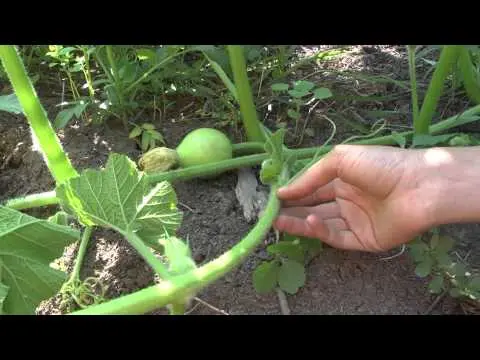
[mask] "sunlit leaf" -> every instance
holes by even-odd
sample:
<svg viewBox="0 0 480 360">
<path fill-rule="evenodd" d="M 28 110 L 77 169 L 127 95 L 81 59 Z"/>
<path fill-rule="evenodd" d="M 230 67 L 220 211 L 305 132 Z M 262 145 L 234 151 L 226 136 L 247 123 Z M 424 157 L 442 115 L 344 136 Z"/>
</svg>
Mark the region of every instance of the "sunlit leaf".
<svg viewBox="0 0 480 360">
<path fill-rule="evenodd" d="M 305 285 L 306 277 L 304 265 L 295 261 L 291 260 L 283 260 L 282 264 L 278 273 L 278 283 L 281 289 L 286 292 L 290 294 L 295 294 L 301 286 Z"/>
<path fill-rule="evenodd" d="M 278 262 L 274 261 L 266 262 L 259 265 L 255 270 L 253 274 L 253 283 L 255 290 L 259 293 L 266 293 L 273 290 L 276 287 L 279 268 Z"/>
<path fill-rule="evenodd" d="M 23 114 L 23 110 L 21 105 L 20 104 L 16 95 L 14 94 L 8 94 L 10 95 L 6 95 L 0 96 L 0 111 L 3 111 L 16 114 Z"/>
<path fill-rule="evenodd" d="M 0 271 L 1 275 L 0 288 L 0 302 L 3 302 L 3 312 L 7 314 L 25 314 L 34 315 L 36 308 L 40 303 L 56 294 L 67 277 L 64 273 L 53 268 L 49 265 L 56 259 L 62 256 L 65 247 L 78 240 L 80 236 L 79 232 L 69 227 L 57 225 L 46 220 L 38 219 L 9 208 L 0 206 Z"/>
<path fill-rule="evenodd" d="M 333 95 L 331 91 L 327 88 L 318 88 L 313 91 L 314 96 L 316 99 L 321 100 L 332 97 Z"/>
<path fill-rule="evenodd" d="M 289 89 L 289 85 L 285 83 L 274 83 L 276 84 L 272 84 L 271 87 L 272 91 L 279 92 L 283 91 L 287 91 Z"/>
<path fill-rule="evenodd" d="M 124 234 L 134 232 L 143 240 L 151 246 L 158 246 L 160 240 L 166 237 L 174 236 L 176 231 L 181 224 L 182 214 L 177 208 L 177 197 L 171 184 L 167 182 L 160 182 L 153 186 L 148 183 L 144 173 L 137 170 L 136 164 L 127 157 L 116 153 L 110 153 L 105 169 L 99 170 L 86 169 L 80 176 L 69 180 L 57 188 L 57 195 L 67 212 L 75 214 L 82 223 L 87 226 L 99 226 L 116 230 Z"/>
</svg>

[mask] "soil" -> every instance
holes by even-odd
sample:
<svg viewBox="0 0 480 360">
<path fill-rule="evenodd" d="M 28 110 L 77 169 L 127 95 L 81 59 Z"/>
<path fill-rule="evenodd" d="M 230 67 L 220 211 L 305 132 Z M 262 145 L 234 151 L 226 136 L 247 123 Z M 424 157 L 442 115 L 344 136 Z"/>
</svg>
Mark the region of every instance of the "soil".
<svg viewBox="0 0 480 360">
<path fill-rule="evenodd" d="M 390 259 L 382 259 L 399 251 L 378 255 L 342 251 L 326 247 L 310 264 L 307 270 L 307 284 L 295 295 L 286 297 L 292 314 L 422 314 L 428 312 L 432 314 L 454 314 L 463 313 L 457 302 L 447 296 L 430 310 L 436 296 L 428 295 L 427 280 L 415 277 L 413 263 L 407 253 Z M 229 172 L 215 179 L 176 182 L 175 187 L 185 217 L 178 234 L 184 239 L 188 239 L 197 263 L 204 263 L 222 254 L 242 238 L 254 226 L 244 219 L 242 209 L 235 195 L 236 172 Z M 10 198 L 53 189 L 54 183 L 40 154 L 33 149 L 29 130 L 24 118 L 1 112 L 0 118 L 0 202 Z M 110 230 L 96 229 L 91 239 L 81 274 L 82 278 L 97 276 L 107 287 L 106 298 L 113 298 L 133 292 L 155 283 L 155 275 L 124 238 Z M 261 314 L 278 315 L 281 311 L 277 294 L 260 295 L 255 292 L 251 279 L 254 268 L 266 254 L 262 245 L 239 267 L 197 295 L 204 303 L 193 302 L 192 315 L 216 315 L 225 312 L 232 315 Z M 136 161 L 141 152 L 119 127 L 86 126 L 73 123 L 58 135 L 75 167 L 80 169 L 104 166 L 109 152 L 124 153 Z M 395 46 L 359 47 L 339 60 L 321 62 L 320 68 L 357 70 L 386 75 L 401 80 L 408 80 L 408 69 L 404 53 Z M 478 266 L 480 258 L 479 224 L 444 226 L 443 230 L 456 238 L 460 257 L 470 252 L 469 262 Z M 202 119 L 183 121 L 169 119 L 158 124 L 170 147 L 174 147 L 187 132 L 196 127 L 216 125 Z M 368 107 L 360 103 L 346 101 L 341 104 L 329 104 L 346 117 L 350 117 L 353 107 L 362 114 L 369 110 L 408 109 L 410 100 L 408 92 L 403 98 Z M 311 136 L 305 135 L 303 145 L 315 145 L 327 140 L 332 127 L 322 117 L 329 108 L 317 108 L 310 118 L 308 128 L 312 129 Z M 324 74 L 310 79 L 327 82 L 334 92 L 351 87 L 352 81 Z M 392 90 L 387 84 L 378 83 L 354 89 L 363 94 L 384 94 Z M 60 314 L 59 297 L 41 303 L 37 314 Z M 44 89 L 39 91 L 40 98 L 49 111 L 50 119 L 57 113 L 54 104 L 59 102 L 58 98 L 49 96 Z M 66 249 L 62 261 L 67 271 L 71 271 L 76 253 L 76 244 Z M 339 125 L 334 143 L 359 133 L 346 125 Z M 43 218 L 56 212 L 55 206 L 27 211 L 31 215 Z M 466 107 L 464 101 L 444 106 L 445 114 L 454 114 Z M 409 125 L 409 119 L 397 115 L 387 119 L 391 123 Z M 313 72 L 311 67 L 299 71 L 295 76 L 299 78 Z M 228 128 L 222 128 L 233 137 L 237 135 Z M 272 124 L 273 114 L 267 117 L 267 124 Z M 372 124 L 372 119 L 365 117 L 365 125 Z M 166 314 L 163 309 L 150 314 Z M 274 235 L 270 233 L 266 241 Z"/>
</svg>

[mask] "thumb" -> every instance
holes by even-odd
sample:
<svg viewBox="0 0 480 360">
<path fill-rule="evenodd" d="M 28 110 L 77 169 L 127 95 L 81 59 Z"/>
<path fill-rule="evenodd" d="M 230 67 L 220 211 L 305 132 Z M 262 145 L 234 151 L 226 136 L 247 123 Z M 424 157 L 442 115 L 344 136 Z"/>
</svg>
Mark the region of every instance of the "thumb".
<svg viewBox="0 0 480 360">
<path fill-rule="evenodd" d="M 295 200 L 300 199 L 312 193 L 321 187 L 327 184 L 333 180 L 338 176 L 338 172 L 340 165 L 340 161 L 344 151 L 339 151 L 338 147 L 335 147 L 330 153 L 316 163 L 297 179 L 290 184 L 279 189 L 276 195 L 282 200 Z"/>
</svg>

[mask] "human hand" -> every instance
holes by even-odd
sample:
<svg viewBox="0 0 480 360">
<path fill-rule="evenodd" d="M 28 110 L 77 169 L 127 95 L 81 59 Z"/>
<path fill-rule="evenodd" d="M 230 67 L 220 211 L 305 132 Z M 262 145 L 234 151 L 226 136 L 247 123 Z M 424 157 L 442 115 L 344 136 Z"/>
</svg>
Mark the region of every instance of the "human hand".
<svg viewBox="0 0 480 360">
<path fill-rule="evenodd" d="M 278 196 L 283 202 L 283 206 L 274 224 L 275 229 L 294 235 L 317 238 L 334 247 L 342 249 L 377 252 L 386 251 L 409 241 L 426 230 L 431 226 L 430 211 L 432 199 L 425 196 L 425 177 L 420 170 L 425 163 L 424 152 L 417 150 L 408 150 L 384 146 L 341 145 L 336 147 L 291 184 L 278 190 Z"/>
</svg>

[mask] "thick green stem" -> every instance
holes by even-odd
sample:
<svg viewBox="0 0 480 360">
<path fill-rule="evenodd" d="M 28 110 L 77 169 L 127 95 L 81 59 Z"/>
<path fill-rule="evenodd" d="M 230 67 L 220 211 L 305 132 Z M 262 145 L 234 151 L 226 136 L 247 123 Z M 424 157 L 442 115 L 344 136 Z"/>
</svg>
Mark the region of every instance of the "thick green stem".
<svg viewBox="0 0 480 360">
<path fill-rule="evenodd" d="M 462 78 L 464 87 L 467 94 L 471 101 L 477 103 L 475 104 L 480 104 L 480 87 L 474 65 L 471 60 L 468 48 L 463 45 L 459 50 L 458 66 L 461 73 Z"/>
<path fill-rule="evenodd" d="M 194 178 L 208 176 L 227 171 L 243 167 L 255 166 L 259 164 L 268 157 L 268 154 L 264 153 L 261 154 L 257 154 L 240 157 L 204 165 L 200 165 L 183 168 L 166 172 L 152 173 L 147 175 L 148 182 L 157 183 L 163 181 L 177 181 L 193 179 Z"/>
<path fill-rule="evenodd" d="M 414 124 L 418 123 L 419 111 L 418 94 L 417 89 L 416 72 L 415 53 L 416 45 L 408 45 L 407 48 L 408 52 L 409 68 L 411 95 L 413 114 L 413 120 Z"/>
<path fill-rule="evenodd" d="M 186 306 L 184 302 L 180 302 L 182 303 L 173 303 L 169 309 L 169 314 L 172 315 L 183 315 L 185 314 Z"/>
<path fill-rule="evenodd" d="M 245 130 L 247 134 L 248 141 L 259 142 L 264 142 L 265 140 L 254 102 L 250 84 L 248 77 L 246 63 L 242 47 L 237 45 L 229 45 L 227 46 L 236 89 Z"/>
<path fill-rule="evenodd" d="M 439 60 L 437 64 L 428 88 L 419 116 L 414 124 L 415 134 L 429 134 L 429 127 L 437 107 L 440 98 L 444 88 L 446 78 L 450 73 L 457 59 L 458 55 L 459 46 L 455 45 L 446 45 L 442 50 Z"/>
<path fill-rule="evenodd" d="M 260 142 L 244 142 L 246 143 L 241 143 L 233 144 L 233 150 L 234 156 L 240 156 L 244 155 L 261 153 L 265 152 L 265 147 L 264 143 Z"/>
<path fill-rule="evenodd" d="M 126 315 L 143 314 L 190 297 L 196 292 L 220 278 L 237 266 L 249 255 L 252 250 L 258 246 L 270 229 L 274 220 L 277 216 L 280 206 L 280 202 L 276 196 L 277 186 L 272 186 L 268 202 L 263 214 L 257 223 L 241 241 L 219 257 L 202 266 L 187 273 L 175 276 L 159 284 L 119 298 L 72 313 L 72 315 Z"/>
<path fill-rule="evenodd" d="M 114 80 L 117 85 L 119 84 L 119 78 L 117 70 L 116 65 L 113 54 L 113 51 L 111 45 L 108 45 L 106 46 L 107 58 L 109 62 L 112 74 Z"/>
<path fill-rule="evenodd" d="M 58 185 L 68 179 L 78 175 L 64 151 L 60 142 L 38 98 L 34 88 L 27 74 L 23 63 L 15 47 L 10 45 L 0 45 L 0 58 L 11 82 L 17 97 L 23 109 L 33 133 L 39 144 L 48 168 Z"/>
<path fill-rule="evenodd" d="M 70 278 L 72 281 L 81 279 L 80 278 L 80 273 L 84 257 L 85 257 L 86 252 L 93 228 L 89 226 L 87 226 L 84 231 L 82 237 L 79 247 L 78 253 L 75 261 L 75 265 Z"/>
<path fill-rule="evenodd" d="M 24 197 L 21 197 L 8 200 L 4 205 L 5 206 L 17 210 L 21 210 L 38 207 L 58 204 L 59 201 L 56 197 L 56 191 L 50 191 L 48 192 L 28 195 Z"/>
<path fill-rule="evenodd" d="M 216 173 L 243 167 L 253 166 L 261 164 L 268 156 L 265 152 L 260 154 L 246 156 L 202 166 L 198 166 L 155 174 L 148 175 L 147 178 L 150 182 L 155 183 L 162 181 L 174 181 L 187 180 L 201 176 L 207 176 Z M 59 200 L 55 195 L 55 191 L 36 194 L 10 200 L 4 205 L 16 209 L 25 209 L 35 207 L 58 204 Z M 462 121 L 462 118 L 468 118 L 480 113 L 480 104 L 458 115 L 453 116 L 430 126 L 430 134 L 436 134 L 441 133 L 460 125 L 472 121 Z M 379 137 L 364 139 L 350 142 L 349 144 L 368 145 L 396 145 L 395 136 L 389 135 Z M 312 146 L 311 148 L 291 149 L 287 150 L 288 155 L 294 155 L 299 159 L 305 159 L 314 156 L 320 148 Z M 405 137 L 409 140 L 413 137 L 413 131 L 406 131 L 396 134 Z M 320 156 L 330 151 L 333 147 L 329 145 L 322 148 L 318 154 Z"/>
<path fill-rule="evenodd" d="M 156 273 L 163 279 L 169 279 L 170 275 L 167 269 L 155 256 L 150 250 L 136 234 L 132 232 L 124 234 L 128 241 L 143 258 Z"/>
</svg>

